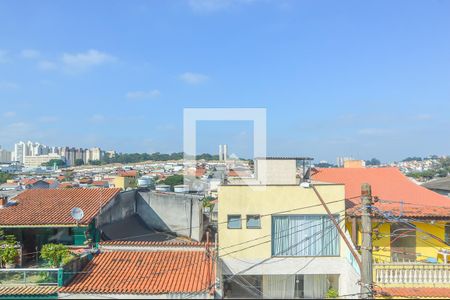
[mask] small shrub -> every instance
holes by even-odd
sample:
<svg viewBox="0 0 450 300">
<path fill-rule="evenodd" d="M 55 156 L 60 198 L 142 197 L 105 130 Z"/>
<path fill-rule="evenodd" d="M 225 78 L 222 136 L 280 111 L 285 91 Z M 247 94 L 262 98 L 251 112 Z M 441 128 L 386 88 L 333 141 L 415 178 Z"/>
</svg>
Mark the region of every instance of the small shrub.
<svg viewBox="0 0 450 300">
<path fill-rule="evenodd" d="M 68 262 L 72 257 L 72 255 L 67 247 L 67 246 L 60 244 L 47 244 L 42 247 L 41 252 L 41 258 L 42 258 L 47 261 L 50 266 L 56 268 L 57 268 Z"/>
<path fill-rule="evenodd" d="M 338 298 L 339 296 L 338 291 L 336 289 L 330 288 L 327 292 L 325 297 L 329 299 L 334 298 Z"/>
<path fill-rule="evenodd" d="M 2 263 L 7 264 L 14 264 L 16 259 L 19 254 L 18 250 L 16 249 L 14 245 L 10 244 L 5 244 L 0 251 L 1 251 L 1 257 Z"/>
</svg>

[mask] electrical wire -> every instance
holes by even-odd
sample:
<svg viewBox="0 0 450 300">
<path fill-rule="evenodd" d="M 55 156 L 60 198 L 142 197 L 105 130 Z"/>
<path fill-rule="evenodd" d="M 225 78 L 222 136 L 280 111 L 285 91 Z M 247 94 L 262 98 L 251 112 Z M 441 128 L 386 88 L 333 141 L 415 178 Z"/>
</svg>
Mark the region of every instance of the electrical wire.
<svg viewBox="0 0 450 300">
<path fill-rule="evenodd" d="M 284 214 L 290 212 L 298 211 L 311 208 L 322 206 L 322 203 L 312 205 L 299 207 L 287 210 L 272 212 L 266 214 L 258 215 L 261 217 L 259 218 L 271 216 L 275 214 Z M 156 232 L 152 233 L 144 234 L 141 235 L 129 236 L 121 238 L 108 240 L 107 242 L 115 241 L 119 241 L 137 238 L 141 237 L 154 235 L 163 233 L 165 232 Z M 327 202 L 324 204 L 331 204 L 341 202 L 350 199 L 358 198 L 361 196 L 359 195 L 353 197 L 330 201 L 331 202 Z M 191 226 L 193 227 L 189 227 L 178 229 L 178 231 L 189 230 L 190 228 L 194 229 L 198 229 L 202 227 L 200 226 Z M 228 219 L 227 221 L 218 222 L 217 225 L 221 225 L 226 224 L 228 223 Z M 237 219 L 241 221 L 246 220 L 246 218 L 242 217 L 240 217 L 242 218 Z"/>
</svg>

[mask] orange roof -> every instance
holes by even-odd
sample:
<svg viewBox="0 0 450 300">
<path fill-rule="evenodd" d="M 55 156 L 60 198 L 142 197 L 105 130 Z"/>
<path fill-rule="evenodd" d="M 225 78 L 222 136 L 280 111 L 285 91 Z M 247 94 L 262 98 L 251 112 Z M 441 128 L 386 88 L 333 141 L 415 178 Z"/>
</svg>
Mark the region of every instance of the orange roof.
<svg viewBox="0 0 450 300">
<path fill-rule="evenodd" d="M 359 208 L 361 204 L 360 198 L 357 196 L 361 195 L 361 184 L 366 183 L 371 185 L 373 196 L 379 197 L 380 201 L 375 204 L 380 210 L 389 211 L 397 215 L 424 217 L 450 217 L 450 202 L 448 198 L 431 191 L 414 183 L 405 176 L 396 168 L 389 167 L 387 168 L 329 168 L 319 169 L 312 176 L 313 180 L 318 181 L 345 184 L 345 193 L 347 200 L 347 212 L 359 214 Z M 397 203 L 403 201 L 405 204 Z"/>
<path fill-rule="evenodd" d="M 206 169 L 204 168 L 196 168 L 195 175 L 197 177 L 201 177 L 206 173 Z"/>
<path fill-rule="evenodd" d="M 136 170 L 128 170 L 130 171 L 119 170 L 118 173 L 119 176 L 126 177 L 136 177 L 138 174 Z"/>
<path fill-rule="evenodd" d="M 109 184 L 110 183 L 106 180 L 101 180 L 103 181 L 94 181 L 90 184 L 97 186 L 104 186 Z"/>
<path fill-rule="evenodd" d="M 26 286 L 22 285 L 24 286 L 0 286 L 0 296 L 24 296 L 45 295 L 49 295 L 56 294 L 59 288 L 58 287 L 50 286 Z"/>
<path fill-rule="evenodd" d="M 205 247 L 206 243 L 201 242 L 189 241 L 184 241 L 176 240 L 172 242 L 173 241 L 134 241 L 116 240 L 113 240 L 109 241 L 103 241 L 99 243 L 102 246 L 138 246 L 136 247 L 142 246 L 159 247 L 157 246 L 182 247 Z"/>
<path fill-rule="evenodd" d="M 408 288 L 397 288 L 399 287 L 386 288 L 381 288 L 377 289 L 377 296 L 386 297 L 395 297 L 418 298 L 450 298 L 450 288 L 446 288 L 424 287 L 416 288 L 412 287 Z"/>
<path fill-rule="evenodd" d="M 64 293 L 119 294 L 146 294 L 189 293 L 209 292 L 214 281 L 213 264 L 203 251 L 114 251 L 112 252 L 102 252 L 95 256 L 93 260 L 88 263 L 83 272 L 76 276 L 72 282 L 60 291 Z"/>
<path fill-rule="evenodd" d="M 14 199 L 18 204 L 9 206 L 0 210 L 0 226 L 22 226 L 57 225 L 77 225 L 70 213 L 72 208 L 79 207 L 84 211 L 84 218 L 78 223 L 84 225 L 89 224 L 103 206 L 116 196 L 121 190 L 117 188 L 112 189 L 43 189 L 27 190 L 18 195 Z"/>
<path fill-rule="evenodd" d="M 37 182 L 38 181 L 39 181 L 38 179 L 34 178 L 25 178 L 27 179 L 23 179 L 22 182 L 23 185 L 31 185 Z"/>
<path fill-rule="evenodd" d="M 62 182 L 64 183 L 60 183 L 58 186 L 58 188 L 66 188 L 73 187 L 74 185 L 73 183 L 69 182 Z"/>
</svg>

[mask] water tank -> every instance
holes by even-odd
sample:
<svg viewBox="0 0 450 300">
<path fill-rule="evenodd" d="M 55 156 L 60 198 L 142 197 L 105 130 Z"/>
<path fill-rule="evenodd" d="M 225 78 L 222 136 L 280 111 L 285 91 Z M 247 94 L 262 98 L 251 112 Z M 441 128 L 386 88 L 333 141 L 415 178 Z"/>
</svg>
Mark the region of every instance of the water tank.
<svg viewBox="0 0 450 300">
<path fill-rule="evenodd" d="M 170 190 L 170 185 L 160 184 L 161 185 L 156 185 L 155 190 L 161 192 L 169 192 Z"/>
<path fill-rule="evenodd" d="M 153 185 L 153 179 L 149 177 L 142 177 L 138 179 L 138 187 L 145 188 L 147 188 Z"/>
<path fill-rule="evenodd" d="M 189 185 L 177 185 L 175 186 L 174 187 L 174 192 L 179 193 L 188 193 L 189 191 Z"/>
</svg>

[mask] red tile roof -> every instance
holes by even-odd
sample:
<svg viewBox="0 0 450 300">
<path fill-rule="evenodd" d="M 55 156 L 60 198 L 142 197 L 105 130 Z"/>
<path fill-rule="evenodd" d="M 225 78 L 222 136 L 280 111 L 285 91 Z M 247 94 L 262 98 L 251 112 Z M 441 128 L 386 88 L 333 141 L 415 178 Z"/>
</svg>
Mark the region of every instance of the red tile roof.
<svg viewBox="0 0 450 300">
<path fill-rule="evenodd" d="M 431 191 L 414 183 L 401 173 L 397 168 L 388 167 L 386 168 L 329 168 L 319 169 L 312 175 L 312 179 L 316 181 L 345 184 L 345 192 L 347 200 L 347 212 L 352 213 L 359 214 L 360 201 L 361 187 L 362 183 L 370 183 L 372 190 L 372 195 L 379 197 L 380 201 L 374 205 L 383 211 L 390 211 L 396 215 L 401 215 L 412 217 L 450 217 L 450 202 L 448 198 Z M 399 204 L 402 200 L 404 205 Z"/>
<path fill-rule="evenodd" d="M 134 246 L 138 247 L 143 246 L 156 247 L 160 246 L 165 247 L 205 247 L 206 243 L 201 242 L 187 241 L 173 240 L 175 241 L 163 241 L 159 242 L 155 241 L 127 241 L 117 240 L 113 240 L 111 241 L 104 241 L 100 242 L 101 247 L 102 246 Z"/>
<path fill-rule="evenodd" d="M 0 209 L 0 226 L 23 226 L 56 225 L 77 225 L 70 213 L 72 208 L 79 207 L 84 211 L 84 217 L 78 224 L 85 225 L 89 224 L 103 206 L 116 196 L 121 190 L 117 188 L 112 189 L 44 189 L 26 190 L 13 199 L 17 204 Z"/>
<path fill-rule="evenodd" d="M 138 174 L 136 170 L 131 170 L 127 171 L 123 170 L 119 170 L 118 173 L 119 176 L 126 177 L 136 177 Z"/>
<path fill-rule="evenodd" d="M 421 287 L 419 288 L 409 287 L 411 288 L 383 288 L 385 287 L 377 289 L 377 297 L 394 297 L 417 298 L 450 298 L 450 288 Z"/>
<path fill-rule="evenodd" d="M 94 181 L 93 180 L 92 185 L 97 186 L 105 186 L 109 184 L 110 183 L 106 180 L 101 180 L 103 181 Z"/>
<path fill-rule="evenodd" d="M 24 179 L 20 182 L 24 185 L 32 185 L 37 182 L 39 181 L 39 179 L 33 178 L 27 178 L 25 179 Z"/>
<path fill-rule="evenodd" d="M 48 286 L 0 286 L 0 296 L 25 296 L 46 295 L 50 295 L 57 294 L 57 292 L 59 288 L 58 287 Z"/>
<path fill-rule="evenodd" d="M 77 275 L 71 283 L 60 291 L 64 293 L 117 294 L 143 294 L 192 293 L 209 292 L 214 280 L 213 265 L 210 258 L 206 256 L 205 252 L 198 251 L 114 251 L 112 252 L 102 252 L 94 257 L 94 258 L 79 275 Z"/>
</svg>

